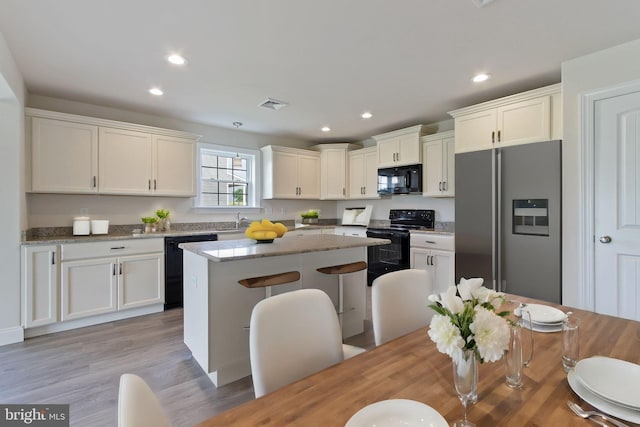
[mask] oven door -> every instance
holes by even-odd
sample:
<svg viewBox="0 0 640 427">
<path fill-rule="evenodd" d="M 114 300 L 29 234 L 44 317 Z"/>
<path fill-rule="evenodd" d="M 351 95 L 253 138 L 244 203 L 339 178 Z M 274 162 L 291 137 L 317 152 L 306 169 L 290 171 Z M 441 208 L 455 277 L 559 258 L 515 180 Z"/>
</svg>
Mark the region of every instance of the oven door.
<svg viewBox="0 0 640 427">
<path fill-rule="evenodd" d="M 376 278 L 386 273 L 409 268 L 410 264 L 409 255 L 410 236 L 409 231 L 399 230 L 371 229 L 367 229 L 367 237 L 376 238 L 387 239 L 391 240 L 391 244 L 368 247 L 368 259 L 367 282 L 370 287 Z"/>
</svg>

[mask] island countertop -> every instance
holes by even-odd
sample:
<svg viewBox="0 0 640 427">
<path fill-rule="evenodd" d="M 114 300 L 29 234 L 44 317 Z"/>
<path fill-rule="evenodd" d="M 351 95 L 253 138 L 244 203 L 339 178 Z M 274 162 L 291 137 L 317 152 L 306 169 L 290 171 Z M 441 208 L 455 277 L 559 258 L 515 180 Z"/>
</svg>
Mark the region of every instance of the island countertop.
<svg viewBox="0 0 640 427">
<path fill-rule="evenodd" d="M 269 257 L 302 253 L 382 245 L 392 243 L 387 239 L 383 239 L 347 236 L 341 236 L 329 234 L 322 234 L 318 235 L 298 236 L 294 237 L 275 239 L 273 243 L 258 243 L 254 240 L 250 239 L 185 243 L 179 244 L 180 248 L 204 257 L 213 262 L 235 261 L 245 259 Z"/>
</svg>

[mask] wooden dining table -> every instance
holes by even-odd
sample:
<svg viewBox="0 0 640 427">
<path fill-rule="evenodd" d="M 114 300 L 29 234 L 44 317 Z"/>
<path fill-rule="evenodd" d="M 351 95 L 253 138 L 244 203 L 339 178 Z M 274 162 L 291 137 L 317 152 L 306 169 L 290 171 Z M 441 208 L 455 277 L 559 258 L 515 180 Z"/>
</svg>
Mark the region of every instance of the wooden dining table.
<svg viewBox="0 0 640 427">
<path fill-rule="evenodd" d="M 454 388 L 452 374 L 452 362 L 448 356 L 439 352 L 428 336 L 425 327 L 288 385 L 276 391 L 215 416 L 200 423 L 198 427 L 265 426 L 344 426 L 357 411 L 370 404 L 389 399 L 409 399 L 427 404 L 440 413 L 450 424 L 462 416 L 462 407 Z M 479 426 L 587 426 L 596 424 L 577 416 L 568 408 L 567 401 L 573 401 L 588 409 L 592 408 L 572 391 L 561 363 L 561 332 L 549 333 L 534 332 L 534 353 L 530 365 L 524 368 L 524 386 L 520 389 L 509 388 L 505 382 L 503 361 L 479 364 L 478 401 L 469 407 L 468 418 Z M 506 310 L 513 310 L 519 302 L 536 303 L 554 306 L 580 319 L 580 359 L 598 355 L 616 358 L 640 364 L 640 322 L 609 316 L 507 294 Z M 638 425 L 624 421 L 630 426 Z"/>
</svg>

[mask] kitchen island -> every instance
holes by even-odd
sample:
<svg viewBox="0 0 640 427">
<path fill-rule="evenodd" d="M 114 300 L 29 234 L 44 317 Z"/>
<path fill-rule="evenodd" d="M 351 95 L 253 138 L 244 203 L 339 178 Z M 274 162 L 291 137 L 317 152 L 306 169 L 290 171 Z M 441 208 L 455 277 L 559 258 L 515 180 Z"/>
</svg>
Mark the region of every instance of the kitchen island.
<svg viewBox="0 0 640 427">
<path fill-rule="evenodd" d="M 343 339 L 363 332 L 364 328 L 366 297 L 366 269 L 344 274 L 341 287 L 338 274 L 324 274 L 317 269 L 367 261 L 367 246 L 382 245 L 389 243 L 387 239 L 380 239 L 322 234 L 282 239 L 277 239 L 272 243 L 258 243 L 250 239 L 208 242 L 186 243 L 179 245 L 184 251 L 184 341 L 191 351 L 193 356 L 216 386 L 221 386 L 250 375 L 249 344 L 249 327 L 251 312 L 256 303 L 269 296 L 302 288 L 318 288 L 328 293 L 340 315 Z M 293 281 L 266 287 L 258 284 L 278 283 L 283 280 L 272 280 L 283 277 Z"/>
</svg>

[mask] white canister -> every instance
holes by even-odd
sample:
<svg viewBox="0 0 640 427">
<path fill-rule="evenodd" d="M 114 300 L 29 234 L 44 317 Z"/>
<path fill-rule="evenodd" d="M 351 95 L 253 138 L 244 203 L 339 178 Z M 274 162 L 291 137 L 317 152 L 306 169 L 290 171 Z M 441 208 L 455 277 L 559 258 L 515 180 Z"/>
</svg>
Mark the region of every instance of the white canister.
<svg viewBox="0 0 640 427">
<path fill-rule="evenodd" d="M 73 221 L 73 235 L 90 235 L 90 217 L 75 217 Z"/>
<path fill-rule="evenodd" d="M 108 234 L 109 224 L 109 220 L 91 220 L 91 233 L 94 234 Z"/>
</svg>

